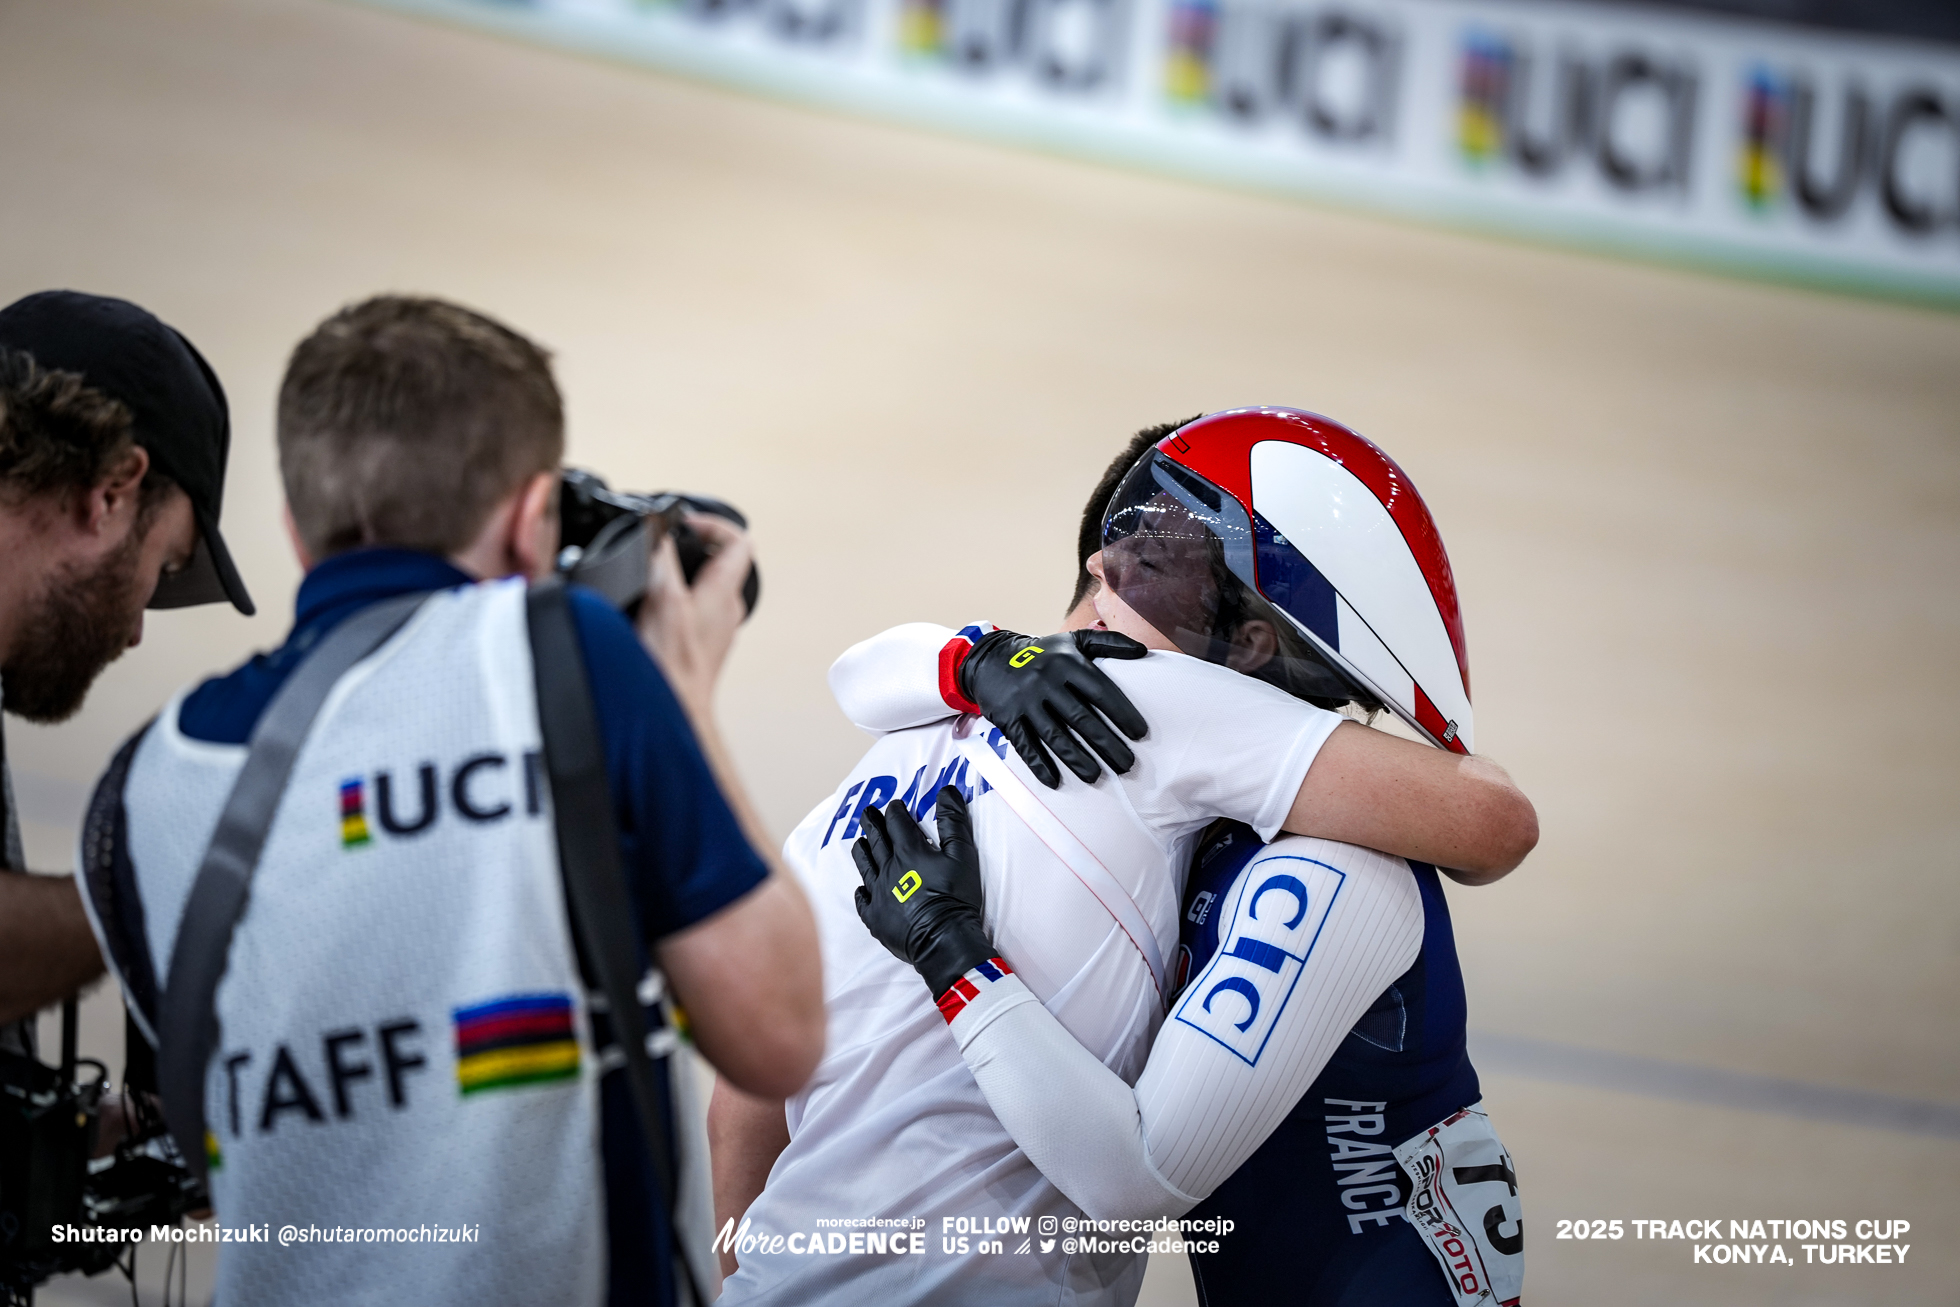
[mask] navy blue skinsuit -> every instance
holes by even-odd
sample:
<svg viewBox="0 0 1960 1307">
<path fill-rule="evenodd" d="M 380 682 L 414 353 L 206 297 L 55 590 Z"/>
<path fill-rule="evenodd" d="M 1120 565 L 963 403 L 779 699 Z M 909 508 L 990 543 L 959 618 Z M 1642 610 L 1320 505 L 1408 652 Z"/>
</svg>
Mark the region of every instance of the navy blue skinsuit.
<svg viewBox="0 0 1960 1307">
<path fill-rule="evenodd" d="M 1433 866 L 1411 863 L 1421 894 L 1426 924 L 1419 956 L 1364 1015 L 1284 1122 L 1236 1173 L 1188 1215 L 1192 1218 L 1225 1217 L 1237 1223 L 1215 1254 L 1190 1255 L 1200 1300 L 1207 1307 L 1285 1304 L 1289 1307 L 1452 1307 L 1455 1300 L 1440 1268 L 1416 1231 L 1399 1213 L 1410 1194 L 1410 1180 L 1394 1162 L 1391 1149 L 1481 1098 L 1478 1078 L 1467 1056 L 1465 995 L 1446 902 Z M 1189 880 L 1176 979 L 1179 985 L 1202 969 L 1219 946 L 1217 906 L 1262 844 L 1249 827 L 1220 822 L 1202 840 Z"/>
</svg>

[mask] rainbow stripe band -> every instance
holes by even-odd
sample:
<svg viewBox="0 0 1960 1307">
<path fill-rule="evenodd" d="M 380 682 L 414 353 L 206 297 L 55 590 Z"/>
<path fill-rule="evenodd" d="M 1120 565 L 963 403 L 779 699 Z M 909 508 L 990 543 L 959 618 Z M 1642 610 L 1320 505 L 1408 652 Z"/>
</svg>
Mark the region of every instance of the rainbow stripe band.
<svg viewBox="0 0 1960 1307">
<path fill-rule="evenodd" d="M 937 999 L 937 1006 L 946 1022 L 950 1024 L 981 992 L 979 985 L 998 982 L 1014 972 L 1003 959 L 996 957 L 978 964 L 967 972 Z"/>
<path fill-rule="evenodd" d="M 365 820 L 363 781 L 357 777 L 342 782 L 340 786 L 341 836 L 344 849 L 369 844 L 371 836 Z"/>
<path fill-rule="evenodd" d="M 530 994 L 512 996 L 453 1011 L 459 1088 L 464 1096 L 484 1090 L 573 1079 L 579 1075 L 580 1055 L 569 994 Z"/>
</svg>

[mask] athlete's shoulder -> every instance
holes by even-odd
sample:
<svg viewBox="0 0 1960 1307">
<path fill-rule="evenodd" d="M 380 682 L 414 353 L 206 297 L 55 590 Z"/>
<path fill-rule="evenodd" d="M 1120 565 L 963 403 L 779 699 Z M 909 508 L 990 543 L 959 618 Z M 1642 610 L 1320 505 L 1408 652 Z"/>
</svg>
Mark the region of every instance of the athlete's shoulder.
<svg viewBox="0 0 1960 1307">
<path fill-rule="evenodd" d="M 1127 797 L 1139 821 L 1152 830 L 1183 836 L 1221 816 L 1246 823 L 1263 834 L 1278 833 L 1319 750 L 1343 719 L 1245 674 L 1177 653 L 1152 651 L 1147 657 L 1130 661 L 1104 660 L 1098 664 L 1130 698 L 1149 728 L 1134 749 L 1138 764 L 1114 780 Z"/>
<path fill-rule="evenodd" d="M 1224 727 L 1264 724 L 1292 726 L 1336 716 L 1250 675 L 1176 651 L 1152 650 L 1144 658 L 1127 660 L 1103 659 L 1096 664 L 1129 696 L 1149 722 L 1151 737 L 1166 732 L 1196 731 L 1209 735 Z"/>
<path fill-rule="evenodd" d="M 1119 682 L 1133 682 L 1139 686 L 1179 686 L 1199 684 L 1242 684 L 1284 698 L 1291 697 L 1271 686 L 1223 666 L 1178 651 L 1151 649 L 1141 659 L 1099 659 L 1097 666 Z"/>
</svg>

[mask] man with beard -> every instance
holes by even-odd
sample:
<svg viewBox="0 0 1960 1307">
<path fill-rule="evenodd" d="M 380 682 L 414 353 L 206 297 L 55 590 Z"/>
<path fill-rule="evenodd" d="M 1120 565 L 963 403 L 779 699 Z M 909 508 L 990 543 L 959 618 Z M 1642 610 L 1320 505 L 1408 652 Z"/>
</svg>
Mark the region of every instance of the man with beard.
<svg viewBox="0 0 1960 1307">
<path fill-rule="evenodd" d="M 134 303 L 74 292 L 33 294 L 0 310 L 0 558 L 0 699 L 5 711 L 34 722 L 55 723 L 75 713 L 101 669 L 142 638 L 143 610 L 227 600 L 248 616 L 254 609 L 217 527 L 229 438 L 227 402 L 214 372 L 185 338 Z M 0 1049 L 31 1052 L 31 1014 L 100 975 L 104 967 L 71 876 L 26 876 L 4 746 L 0 740 L 0 998 Z"/>
</svg>

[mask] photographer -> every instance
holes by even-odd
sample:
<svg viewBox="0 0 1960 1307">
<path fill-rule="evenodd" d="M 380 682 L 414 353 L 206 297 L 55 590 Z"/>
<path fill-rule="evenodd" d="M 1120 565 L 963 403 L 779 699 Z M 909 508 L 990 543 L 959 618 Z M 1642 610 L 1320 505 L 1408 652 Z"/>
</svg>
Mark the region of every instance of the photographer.
<svg viewBox="0 0 1960 1307">
<path fill-rule="evenodd" d="M 211 975 L 215 1035 L 195 1062 L 213 1203 L 221 1221 L 316 1228 L 477 1230 L 469 1242 L 228 1244 L 219 1251 L 218 1298 L 227 1302 L 666 1303 L 686 1292 L 658 1157 L 676 1152 L 672 1115 L 645 1139 L 635 1099 L 581 965 L 590 943 L 565 850 L 591 827 L 559 821 L 592 793 L 561 788 L 546 681 L 561 672 L 532 627 L 557 550 L 562 410 L 544 351 L 496 322 L 442 301 L 383 296 L 338 312 L 296 348 L 279 395 L 279 444 L 291 535 L 306 571 L 286 644 L 177 698 L 119 755 L 96 793 L 85 879 L 106 950 L 140 1018 L 161 1035 L 166 1105 L 179 1138 L 194 1128 L 171 1091 L 188 976 Z M 776 862 L 720 752 L 709 699 L 740 618 L 750 549 L 740 530 L 705 516 L 690 522 L 712 553 L 689 587 L 670 536 L 661 532 L 638 628 L 592 591 L 568 592 L 576 648 L 603 752 L 603 785 L 635 940 L 662 974 L 698 1050 L 735 1086 L 777 1097 L 802 1085 L 820 1054 L 823 1028 L 816 942 L 807 903 Z M 255 773 L 268 738 L 294 732 L 246 869 L 250 892 L 216 936 L 205 890 Z M 295 727 L 284 716 L 303 693 L 317 696 Z"/>
<path fill-rule="evenodd" d="M 226 600 L 248 615 L 254 610 L 217 528 L 229 437 L 226 398 L 213 372 L 189 342 L 149 313 L 124 301 L 63 291 L 34 294 L 0 310 L 0 557 L 0 692 L 6 712 L 37 722 L 60 722 L 76 712 L 99 671 L 142 638 L 143 610 Z M 0 1050 L 32 1052 L 31 1014 L 72 994 L 102 971 L 102 962 L 71 878 L 16 874 L 24 867 L 4 738 L 0 736 L 0 941 L 0 1024 Z"/>
</svg>

